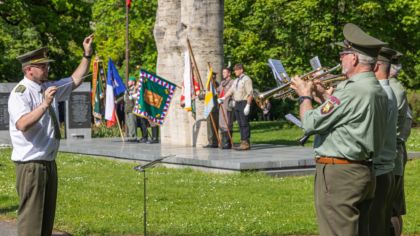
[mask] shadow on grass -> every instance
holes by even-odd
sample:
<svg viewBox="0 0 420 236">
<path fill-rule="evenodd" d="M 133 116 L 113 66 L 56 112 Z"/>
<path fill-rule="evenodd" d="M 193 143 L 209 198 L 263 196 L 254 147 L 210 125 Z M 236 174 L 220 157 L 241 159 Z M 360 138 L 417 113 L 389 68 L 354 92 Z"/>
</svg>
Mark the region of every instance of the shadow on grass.
<svg viewBox="0 0 420 236">
<path fill-rule="evenodd" d="M 6 214 L 11 212 L 15 212 L 18 208 L 20 206 L 16 205 L 11 205 L 13 206 L 9 206 L 1 208 L 0 209 L 0 214 Z"/>
</svg>

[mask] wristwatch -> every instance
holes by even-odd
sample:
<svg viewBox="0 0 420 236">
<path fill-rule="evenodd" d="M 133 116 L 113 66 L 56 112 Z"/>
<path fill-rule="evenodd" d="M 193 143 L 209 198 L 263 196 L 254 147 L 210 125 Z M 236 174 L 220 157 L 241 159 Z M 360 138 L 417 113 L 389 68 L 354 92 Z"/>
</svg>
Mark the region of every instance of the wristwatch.
<svg viewBox="0 0 420 236">
<path fill-rule="evenodd" d="M 87 59 L 91 59 L 92 57 L 92 55 L 87 55 L 84 53 L 83 52 L 83 57 Z"/>
<path fill-rule="evenodd" d="M 299 96 L 298 101 L 300 105 L 305 99 L 308 99 L 312 101 L 312 97 L 310 96 Z"/>
</svg>

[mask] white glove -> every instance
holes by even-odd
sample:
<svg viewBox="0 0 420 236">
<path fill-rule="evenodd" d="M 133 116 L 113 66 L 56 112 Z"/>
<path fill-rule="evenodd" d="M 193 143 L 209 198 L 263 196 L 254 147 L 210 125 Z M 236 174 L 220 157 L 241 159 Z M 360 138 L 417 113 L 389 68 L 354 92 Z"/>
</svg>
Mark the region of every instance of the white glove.
<svg viewBox="0 0 420 236">
<path fill-rule="evenodd" d="M 224 102 L 225 98 L 218 98 L 217 100 L 219 104 L 222 104 Z"/>
<path fill-rule="evenodd" d="M 250 111 L 250 104 L 247 104 L 244 109 L 244 112 L 245 116 L 248 116 Z"/>
</svg>

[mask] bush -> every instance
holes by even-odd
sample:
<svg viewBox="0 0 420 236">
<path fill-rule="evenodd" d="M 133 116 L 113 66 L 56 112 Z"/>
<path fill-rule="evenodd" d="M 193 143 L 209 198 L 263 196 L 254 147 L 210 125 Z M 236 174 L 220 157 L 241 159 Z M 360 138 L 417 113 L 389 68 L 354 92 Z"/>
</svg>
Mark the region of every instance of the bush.
<svg viewBox="0 0 420 236">
<path fill-rule="evenodd" d="M 103 123 L 98 127 L 97 127 L 93 125 L 92 128 L 92 137 L 94 138 L 113 137 L 119 137 L 120 135 L 118 125 L 114 125 L 113 127 L 107 128 L 105 123 Z"/>
<path fill-rule="evenodd" d="M 407 92 L 407 96 L 410 107 L 411 107 L 413 119 L 413 123 L 412 126 L 414 127 L 418 127 L 420 124 L 420 95 L 417 90 L 408 90 Z"/>
</svg>

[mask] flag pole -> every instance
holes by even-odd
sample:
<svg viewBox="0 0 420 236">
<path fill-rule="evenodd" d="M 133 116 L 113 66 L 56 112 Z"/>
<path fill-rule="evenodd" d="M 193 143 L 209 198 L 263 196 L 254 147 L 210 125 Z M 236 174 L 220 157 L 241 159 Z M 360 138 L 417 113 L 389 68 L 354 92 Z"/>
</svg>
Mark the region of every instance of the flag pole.
<svg viewBox="0 0 420 236">
<path fill-rule="evenodd" d="M 125 8 L 125 21 L 126 35 L 125 45 L 126 43 L 125 54 L 126 63 L 125 74 L 126 84 L 128 84 L 129 74 L 129 3 L 130 2 L 126 1 Z"/>
<path fill-rule="evenodd" d="M 117 112 L 116 113 L 116 109 L 114 109 L 114 114 L 116 118 L 117 122 L 121 137 L 123 143 L 124 142 L 125 142 L 122 131 L 120 123 Z"/>
<path fill-rule="evenodd" d="M 226 114 L 223 107 L 223 104 L 219 104 L 219 108 L 222 113 L 223 118 L 225 122 L 228 133 L 228 135 L 230 139 L 231 146 L 233 147 L 233 142 L 230 130 L 229 125 L 227 121 Z M 215 83 L 212 79 L 213 85 L 214 87 L 215 85 Z"/>
<path fill-rule="evenodd" d="M 213 116 L 212 112 L 210 110 L 209 116 L 210 114 L 210 118 L 214 132 L 215 136 L 216 135 L 219 147 L 220 145 L 221 147 L 221 141 L 219 135 L 218 128 L 217 130 L 216 126 Z M 213 77 L 213 75 L 212 74 L 210 78 L 213 88 L 214 89 L 215 89 Z M 211 65 L 208 61 L 208 68 L 211 68 Z M 215 105 L 214 109 L 218 108 L 217 107 L 217 101 Z M 216 94 L 212 95 L 215 96 L 216 96 Z M 208 89 L 210 88 L 205 88 Z M 214 101 L 214 98 L 213 99 Z"/>
<path fill-rule="evenodd" d="M 193 73 L 194 71 L 196 75 L 198 80 L 201 87 L 200 88 L 200 93 L 201 95 L 203 90 L 204 92 L 204 86 L 202 81 L 201 78 L 198 68 L 195 58 L 189 39 L 187 37 L 187 43 L 188 49 L 190 53 L 190 56 L 192 60 L 194 67 Z M 200 95 L 199 98 L 200 100 Z"/>
<path fill-rule="evenodd" d="M 216 135 L 219 147 L 220 145 L 221 147 L 221 143 L 219 135 L 218 130 L 216 127 L 212 112 L 209 113 L 210 117 L 210 118 L 214 132 L 215 136 Z"/>
</svg>

